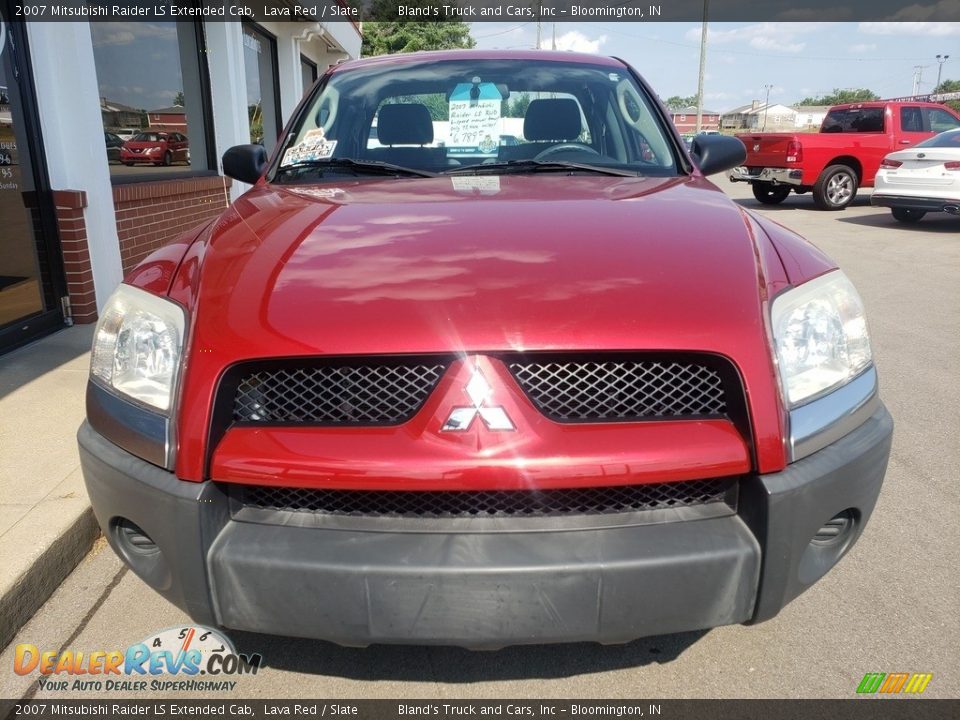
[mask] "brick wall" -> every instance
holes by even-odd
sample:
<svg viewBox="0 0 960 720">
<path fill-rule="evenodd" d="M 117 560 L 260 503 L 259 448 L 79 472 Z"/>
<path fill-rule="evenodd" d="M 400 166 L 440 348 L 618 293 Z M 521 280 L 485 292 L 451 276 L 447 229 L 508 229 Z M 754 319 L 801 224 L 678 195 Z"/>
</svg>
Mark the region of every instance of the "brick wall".
<svg viewBox="0 0 960 720">
<path fill-rule="evenodd" d="M 203 222 L 219 214 L 228 205 L 228 193 L 232 182 L 229 178 L 214 176 L 206 177 L 120 185 L 113 186 L 113 191 L 122 266 L 125 275 L 137 264 L 154 250 Z"/>
<path fill-rule="evenodd" d="M 232 182 L 228 177 L 207 177 L 113 186 L 113 192 L 122 266 L 124 275 L 154 250 L 221 212 L 228 205 L 228 191 Z M 58 228 L 73 319 L 77 323 L 93 323 L 98 319 L 93 277 L 84 216 L 87 199 L 83 191 L 61 190 L 53 193 Z"/>
<path fill-rule="evenodd" d="M 53 192 L 57 223 L 64 263 L 64 267 L 73 320 L 77 323 L 91 323 L 97 320 L 97 310 L 93 276 L 87 241 L 87 234 L 84 217 L 84 209 L 87 205 L 86 193 L 81 191 L 63 190 Z"/>
</svg>

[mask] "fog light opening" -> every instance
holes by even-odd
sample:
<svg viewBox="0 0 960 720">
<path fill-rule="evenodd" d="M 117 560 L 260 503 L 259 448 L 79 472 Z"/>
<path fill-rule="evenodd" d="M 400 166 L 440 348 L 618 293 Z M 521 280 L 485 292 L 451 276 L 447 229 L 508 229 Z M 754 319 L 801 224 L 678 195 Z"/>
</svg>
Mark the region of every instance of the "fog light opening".
<svg viewBox="0 0 960 720">
<path fill-rule="evenodd" d="M 114 547 L 126 564 L 141 578 L 161 593 L 166 593 L 172 586 L 172 576 L 170 568 L 158 543 L 136 523 L 124 517 L 116 517 L 111 522 L 111 533 Z"/>
<path fill-rule="evenodd" d="M 125 518 L 117 518 L 114 524 L 115 535 L 118 543 L 129 553 L 134 553 L 140 555 L 148 555 L 159 553 L 159 547 L 147 533 L 135 523 Z"/>
<path fill-rule="evenodd" d="M 811 545 L 822 547 L 831 547 L 840 546 L 846 543 L 854 532 L 857 522 L 857 514 L 855 510 L 848 508 L 829 519 L 817 532 L 811 541 Z"/>
</svg>

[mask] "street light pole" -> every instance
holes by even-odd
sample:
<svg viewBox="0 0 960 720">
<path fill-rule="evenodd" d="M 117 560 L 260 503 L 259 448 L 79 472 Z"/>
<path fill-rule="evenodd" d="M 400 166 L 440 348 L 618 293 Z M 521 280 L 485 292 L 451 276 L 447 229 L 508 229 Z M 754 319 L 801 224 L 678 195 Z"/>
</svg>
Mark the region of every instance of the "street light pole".
<svg viewBox="0 0 960 720">
<path fill-rule="evenodd" d="M 942 68 L 944 63 L 949 59 L 950 55 L 943 55 L 937 54 L 936 58 L 939 64 L 938 69 L 937 83 L 934 89 L 934 93 L 940 87 L 941 81 Z"/>
</svg>

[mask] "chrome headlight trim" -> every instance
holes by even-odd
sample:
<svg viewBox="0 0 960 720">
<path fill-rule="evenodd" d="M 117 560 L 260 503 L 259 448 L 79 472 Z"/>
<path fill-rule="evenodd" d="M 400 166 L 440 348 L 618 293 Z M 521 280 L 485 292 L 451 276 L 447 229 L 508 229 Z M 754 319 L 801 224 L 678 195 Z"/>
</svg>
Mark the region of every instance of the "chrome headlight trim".
<svg viewBox="0 0 960 720">
<path fill-rule="evenodd" d="M 875 368 L 871 365 L 851 382 L 824 396 L 791 410 L 789 414 L 790 435 L 788 449 L 790 463 L 802 459 L 832 444 L 858 427 L 875 413 L 881 404 L 878 389 L 878 378 Z"/>
</svg>

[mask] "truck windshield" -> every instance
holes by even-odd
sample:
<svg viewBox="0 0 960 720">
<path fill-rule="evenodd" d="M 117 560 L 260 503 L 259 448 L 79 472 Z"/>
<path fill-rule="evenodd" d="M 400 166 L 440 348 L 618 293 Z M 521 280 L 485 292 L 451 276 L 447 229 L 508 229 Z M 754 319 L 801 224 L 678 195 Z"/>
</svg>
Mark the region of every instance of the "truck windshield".
<svg viewBox="0 0 960 720">
<path fill-rule="evenodd" d="M 434 173 L 481 174 L 544 172 L 543 162 L 555 168 L 569 162 L 571 173 L 596 171 L 630 175 L 677 175 L 677 150 L 654 103 L 626 67 L 577 61 L 548 60 L 538 61 L 460 57 L 455 59 L 418 58 L 403 62 L 373 63 L 338 68 L 319 88 L 280 150 L 280 162 L 271 179 L 282 182 L 310 182 L 316 171 L 325 176 L 338 173 L 361 174 L 392 168 Z"/>
</svg>

